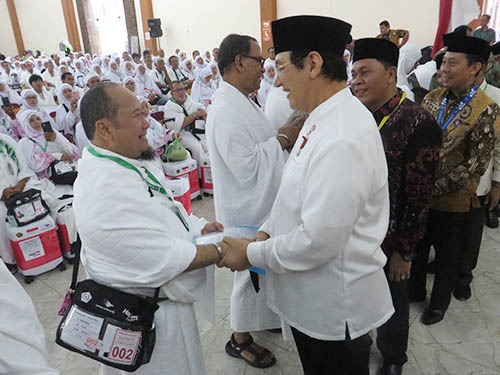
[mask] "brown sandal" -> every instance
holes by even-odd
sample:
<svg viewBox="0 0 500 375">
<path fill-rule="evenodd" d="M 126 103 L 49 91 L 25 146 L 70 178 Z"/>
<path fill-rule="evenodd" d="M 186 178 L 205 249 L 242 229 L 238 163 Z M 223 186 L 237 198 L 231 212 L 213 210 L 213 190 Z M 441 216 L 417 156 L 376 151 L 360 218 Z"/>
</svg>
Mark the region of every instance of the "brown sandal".
<svg viewBox="0 0 500 375">
<path fill-rule="evenodd" d="M 235 339 L 233 333 L 230 340 L 227 343 L 225 347 L 226 353 L 231 356 L 237 358 L 241 358 L 247 362 L 250 366 L 258 368 L 265 368 L 272 367 L 276 363 L 276 359 L 272 353 L 268 349 L 264 349 L 262 352 L 258 352 L 250 346 L 254 342 L 252 336 L 242 343 L 237 343 Z M 245 351 L 251 353 L 254 357 L 254 361 L 251 361 L 241 355 L 241 353 Z M 265 359 L 269 357 L 273 359 L 269 362 L 266 362 Z"/>
</svg>

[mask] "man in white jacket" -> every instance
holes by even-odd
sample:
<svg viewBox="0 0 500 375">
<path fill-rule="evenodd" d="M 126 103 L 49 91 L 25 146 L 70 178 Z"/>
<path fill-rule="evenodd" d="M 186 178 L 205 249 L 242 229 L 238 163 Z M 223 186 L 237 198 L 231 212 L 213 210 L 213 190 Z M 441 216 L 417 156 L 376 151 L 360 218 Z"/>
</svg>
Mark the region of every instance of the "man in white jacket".
<svg viewBox="0 0 500 375">
<path fill-rule="evenodd" d="M 214 183 L 214 199 L 216 218 L 226 227 L 239 225 L 260 226 L 268 216 L 278 189 L 288 151 L 295 142 L 303 121 L 280 128 L 279 133 L 268 121 L 264 113 L 248 96 L 258 88 L 262 77 L 262 59 L 260 48 L 256 40 L 248 36 L 232 34 L 226 37 L 220 45 L 218 63 L 223 79 L 213 98 L 214 99 L 207 122 L 207 140 Z M 253 342 L 249 332 L 281 327 L 280 318 L 267 307 L 265 291 L 257 286 L 256 273 L 235 272 L 231 302 L 230 324 L 234 332 L 226 346 L 228 354 L 242 358 L 251 365 L 259 368 L 272 366 L 276 360 L 269 352 Z M 259 275 L 259 285 L 265 283 L 264 276 Z"/>
<path fill-rule="evenodd" d="M 389 214 L 388 175 L 383 145 L 372 115 L 352 94 L 346 84 L 346 66 L 342 57 L 351 26 L 340 20 L 317 16 L 296 16 L 274 21 L 272 27 L 279 83 L 287 93 L 292 108 L 310 113 L 288 160 L 277 196 L 269 217 L 260 228 L 255 242 L 225 238 L 230 247 L 221 264 L 237 271 L 253 266 L 265 268 L 267 303 L 291 328 L 305 374 L 348 374 L 369 375 L 369 331 L 386 322 L 394 311 L 384 271 L 386 258 L 380 247 L 387 231 Z"/>
<path fill-rule="evenodd" d="M 196 375 L 205 374 L 201 344 L 193 304 L 207 292 L 206 280 L 209 274 L 205 267 L 219 261 L 224 253 L 220 245 L 194 246 L 193 236 L 224 229 L 217 223 L 210 223 L 187 214 L 183 207 L 173 199 L 163 172 L 158 169 L 152 160 L 154 153 L 148 145 L 146 134 L 149 124 L 140 103 L 132 93 L 118 84 L 106 83 L 89 90 L 81 102 L 82 124 L 91 143 L 84 151 L 79 164 L 79 175 L 74 187 L 74 211 L 82 243 L 81 259 L 88 277 L 100 283 L 131 293 L 152 296 L 156 287 L 161 287 L 160 298 L 169 298 L 160 303 L 155 315 L 156 343 L 150 362 L 139 369 L 137 374 L 177 374 Z M 103 375 L 125 373 L 103 365 Z"/>
</svg>

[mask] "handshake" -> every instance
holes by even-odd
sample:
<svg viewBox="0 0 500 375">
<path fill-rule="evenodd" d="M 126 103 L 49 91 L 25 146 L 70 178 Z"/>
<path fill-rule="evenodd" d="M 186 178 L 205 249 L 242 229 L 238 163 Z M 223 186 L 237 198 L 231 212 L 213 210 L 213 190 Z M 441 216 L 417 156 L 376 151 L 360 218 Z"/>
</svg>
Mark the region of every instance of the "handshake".
<svg viewBox="0 0 500 375">
<path fill-rule="evenodd" d="M 247 255 L 247 247 L 249 243 L 259 241 L 267 240 L 270 237 L 264 232 L 258 231 L 255 238 L 240 238 L 224 237 L 223 241 L 218 244 L 222 250 L 222 257 L 216 265 L 220 268 L 225 267 L 231 269 L 231 271 L 244 271 L 252 266 L 249 262 Z"/>
</svg>

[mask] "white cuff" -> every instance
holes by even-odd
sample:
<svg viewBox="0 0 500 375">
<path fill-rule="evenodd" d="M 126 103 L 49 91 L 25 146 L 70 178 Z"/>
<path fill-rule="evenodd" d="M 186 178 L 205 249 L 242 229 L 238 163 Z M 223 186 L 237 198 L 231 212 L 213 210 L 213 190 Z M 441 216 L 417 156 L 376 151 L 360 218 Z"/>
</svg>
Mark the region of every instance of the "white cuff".
<svg viewBox="0 0 500 375">
<path fill-rule="evenodd" d="M 267 241 L 261 241 L 257 242 L 253 242 L 247 245 L 247 257 L 251 265 L 256 267 L 265 268 L 266 266 L 265 258 L 263 254 L 263 253 L 265 249 L 265 242 Z"/>
</svg>

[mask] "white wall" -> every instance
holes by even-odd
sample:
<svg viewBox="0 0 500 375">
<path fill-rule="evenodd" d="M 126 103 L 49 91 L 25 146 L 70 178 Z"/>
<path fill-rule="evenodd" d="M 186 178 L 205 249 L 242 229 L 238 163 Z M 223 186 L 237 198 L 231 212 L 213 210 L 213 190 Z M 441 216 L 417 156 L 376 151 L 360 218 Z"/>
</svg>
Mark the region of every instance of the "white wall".
<svg viewBox="0 0 500 375">
<path fill-rule="evenodd" d="M 154 16 L 161 19 L 164 36 L 160 40 L 161 46 L 169 56 L 177 47 L 189 54 L 195 49 L 203 50 L 217 47 L 223 38 L 230 33 L 248 34 L 260 40 L 260 8 L 258 0 L 214 0 L 210 1 L 192 0 L 152 0 Z M 429 45 L 433 43 L 438 21 L 439 0 L 402 1 L 398 0 L 359 1 L 333 0 L 277 0 L 277 18 L 300 14 L 314 14 L 330 16 L 343 19 L 353 25 L 352 36 L 358 38 L 377 35 L 380 21 L 386 19 L 390 21 L 392 27 L 408 29 L 410 33 L 410 41 L 420 46 Z M 68 39 L 60 0 L 15 0 L 25 48 L 44 50 L 49 53 L 57 52 L 59 40 Z M 9 55 L 17 54 L 14 37 L 5 1 L 0 1 L 0 51 Z M 139 0 L 135 0 L 140 46 L 144 49 L 144 41 Z"/>
<path fill-rule="evenodd" d="M 6 1 L 0 1 L 0 52 L 8 56 L 12 56 L 17 54 L 17 49 L 11 22 Z"/>
<path fill-rule="evenodd" d="M 388 20 L 393 28 L 405 29 L 410 31 L 410 41 L 420 47 L 433 44 L 438 23 L 439 9 L 439 0 L 424 0 L 412 1 L 390 0 L 363 0 L 312 0 L 308 1 L 300 0 L 277 0 L 277 14 L 278 18 L 295 15 L 308 14 L 329 16 L 341 19 L 353 25 L 352 34 L 355 39 L 376 36 L 379 32 L 379 23 L 383 20 Z"/>
<path fill-rule="evenodd" d="M 35 1 L 29 0 L 17 0 L 15 3 L 24 43 L 26 49 L 45 51 L 47 54 L 58 52 L 59 48 L 58 46 L 60 41 L 68 39 L 61 2 L 60 0 L 39 0 Z"/>
<path fill-rule="evenodd" d="M 187 52 L 189 56 L 194 49 L 202 51 L 209 49 L 210 51 L 214 48 L 219 46 L 222 39 L 230 33 L 245 34 L 252 36 L 260 40 L 260 8 L 258 0 L 219 0 L 205 1 L 197 0 L 193 1 L 167 0 L 153 0 L 153 11 L 155 18 L 160 18 L 162 22 L 163 37 L 160 38 L 160 44 L 168 56 L 177 48 Z"/>
</svg>

